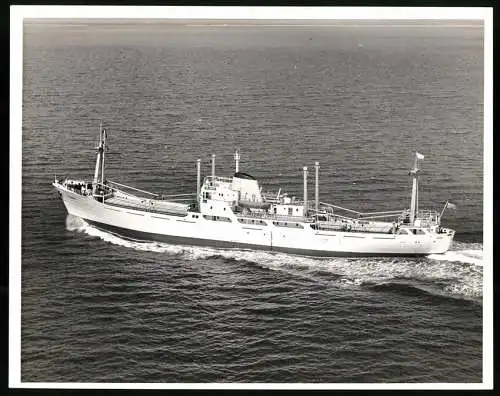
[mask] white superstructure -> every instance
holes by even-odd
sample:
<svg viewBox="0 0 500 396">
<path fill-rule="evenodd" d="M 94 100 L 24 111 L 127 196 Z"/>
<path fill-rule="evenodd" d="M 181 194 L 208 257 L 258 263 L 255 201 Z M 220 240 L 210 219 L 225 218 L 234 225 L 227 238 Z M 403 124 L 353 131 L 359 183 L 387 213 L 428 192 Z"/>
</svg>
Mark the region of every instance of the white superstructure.
<svg viewBox="0 0 500 396">
<path fill-rule="evenodd" d="M 446 203 L 442 212 L 422 210 L 418 206 L 418 189 L 419 163 L 425 156 L 416 152 L 415 164 L 409 175 L 413 178 L 413 184 L 410 209 L 395 211 L 364 213 L 319 201 L 319 163 L 315 162 L 315 200 L 310 202 L 307 198 L 307 166 L 303 169 L 304 191 L 302 199 L 297 199 L 279 191 L 274 194 L 262 192 L 258 182 L 254 177 L 239 170 L 240 152 L 235 152 L 236 171 L 232 177 L 221 177 L 215 175 L 215 155 L 212 155 L 212 173 L 201 182 L 200 171 L 200 160 L 197 161 L 197 195 L 192 199 L 186 194 L 162 196 L 104 179 L 104 156 L 106 149 L 106 131 L 100 126 L 100 137 L 93 181 L 73 180 L 54 181 L 53 185 L 59 193 L 69 213 L 95 226 L 129 238 L 196 245 L 207 245 L 216 247 L 261 249 L 319 256 L 387 256 L 423 255 L 447 252 L 455 235 L 453 230 L 441 227 L 441 217 L 445 209 L 453 204 Z M 381 219 L 393 217 L 389 221 Z"/>
</svg>

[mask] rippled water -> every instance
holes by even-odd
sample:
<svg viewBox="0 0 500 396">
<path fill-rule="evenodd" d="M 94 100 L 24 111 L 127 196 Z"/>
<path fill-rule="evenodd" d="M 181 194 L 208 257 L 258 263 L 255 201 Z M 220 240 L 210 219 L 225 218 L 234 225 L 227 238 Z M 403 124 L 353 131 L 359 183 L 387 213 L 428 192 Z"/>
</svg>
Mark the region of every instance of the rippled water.
<svg viewBox="0 0 500 396">
<path fill-rule="evenodd" d="M 164 24 L 132 25 L 25 24 L 24 49 L 22 268 L 22 381 L 158 382 L 482 382 L 482 83 L 482 29 L 478 27 L 288 27 L 175 27 Z M 410 188 L 407 174 L 415 149 L 425 154 L 420 196 L 422 206 L 438 209 L 449 199 L 458 209 L 445 213 L 444 224 L 458 230 L 451 252 L 416 259 L 314 258 L 245 250 L 217 249 L 131 241 L 96 229 L 77 218 L 68 215 L 50 185 L 54 175 L 88 178 L 92 175 L 99 119 L 108 127 L 110 143 L 107 172 L 110 179 L 154 191 L 195 192 L 196 158 L 202 157 L 204 174 L 209 173 L 209 155 L 215 152 L 217 174 L 232 173 L 232 154 L 238 146 L 242 154 L 241 169 L 256 176 L 267 190 L 282 187 L 301 196 L 301 167 L 320 160 L 320 199 L 361 210 L 387 210 L 408 206 Z"/>
</svg>

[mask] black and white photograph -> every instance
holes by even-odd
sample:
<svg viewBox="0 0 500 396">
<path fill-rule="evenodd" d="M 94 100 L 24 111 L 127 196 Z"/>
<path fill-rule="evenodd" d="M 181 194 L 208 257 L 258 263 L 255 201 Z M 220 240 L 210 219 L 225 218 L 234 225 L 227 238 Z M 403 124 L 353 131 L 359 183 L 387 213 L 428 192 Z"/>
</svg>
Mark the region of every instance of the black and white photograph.
<svg viewBox="0 0 500 396">
<path fill-rule="evenodd" d="M 492 48 L 492 9 L 482 8 L 436 10 L 329 8 L 317 9 L 240 7 L 104 7 L 18 7 L 11 33 L 11 174 L 10 249 L 10 352 L 9 383 L 11 387 L 106 388 L 252 388 L 257 384 L 274 389 L 451 388 L 487 389 L 492 386 Z"/>
</svg>

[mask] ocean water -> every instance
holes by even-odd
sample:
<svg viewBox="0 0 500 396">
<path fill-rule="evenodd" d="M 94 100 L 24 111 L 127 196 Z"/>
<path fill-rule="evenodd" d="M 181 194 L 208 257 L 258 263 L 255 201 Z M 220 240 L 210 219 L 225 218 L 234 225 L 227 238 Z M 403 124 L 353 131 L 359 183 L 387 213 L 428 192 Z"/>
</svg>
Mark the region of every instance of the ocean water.
<svg viewBox="0 0 500 396">
<path fill-rule="evenodd" d="M 44 23 L 34 20 L 24 25 L 22 195 L 22 305 L 21 380 L 27 382 L 288 382 L 292 383 L 482 382 L 483 182 L 483 29 L 472 23 L 391 26 L 370 24 L 304 25 L 212 26 L 206 24 L 128 23 Z M 411 188 L 408 173 L 415 151 L 425 154 L 420 193 L 421 206 L 440 210 L 448 199 L 458 207 L 445 213 L 442 224 L 456 229 L 456 239 L 449 253 L 418 258 L 314 258 L 266 252 L 135 242 L 96 229 L 68 214 L 50 185 L 54 177 L 91 178 L 100 119 L 108 130 L 110 152 L 106 159 L 109 179 L 151 191 L 183 193 L 196 192 L 196 158 L 202 158 L 202 174 L 210 173 L 210 154 L 216 154 L 216 174 L 230 176 L 234 166 L 232 156 L 237 147 L 242 155 L 240 169 L 257 177 L 265 190 L 283 190 L 301 197 L 303 167 L 320 162 L 320 200 L 364 211 L 408 208 Z"/>
</svg>

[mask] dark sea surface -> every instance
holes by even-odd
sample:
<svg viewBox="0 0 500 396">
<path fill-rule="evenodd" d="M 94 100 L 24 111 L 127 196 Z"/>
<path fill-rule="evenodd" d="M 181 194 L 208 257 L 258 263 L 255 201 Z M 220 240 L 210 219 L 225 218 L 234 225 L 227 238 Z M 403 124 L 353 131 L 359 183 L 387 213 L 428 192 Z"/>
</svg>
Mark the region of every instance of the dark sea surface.
<svg viewBox="0 0 500 396">
<path fill-rule="evenodd" d="M 22 192 L 22 382 L 476 382 L 482 382 L 483 184 L 483 31 L 480 25 L 414 26 L 266 26 L 211 26 L 207 25 L 44 23 L 25 23 L 24 38 Z M 320 162 L 320 200 L 364 211 L 397 209 L 410 206 L 409 172 L 416 150 L 424 154 L 419 206 L 440 210 L 448 199 L 458 207 L 445 213 L 442 224 L 458 230 L 450 253 L 413 259 L 381 258 L 313 258 L 273 253 L 132 242 L 98 230 L 67 214 L 51 185 L 53 177 L 92 178 L 100 119 L 108 129 L 110 152 L 107 157 L 107 178 L 146 190 L 181 193 L 196 192 L 196 158 L 202 158 L 202 174 L 210 173 L 209 155 L 216 153 L 216 174 L 229 176 L 233 171 L 233 152 L 238 147 L 242 155 L 240 169 L 257 177 L 265 190 L 283 189 L 300 197 L 302 189 L 301 167 Z"/>
</svg>

